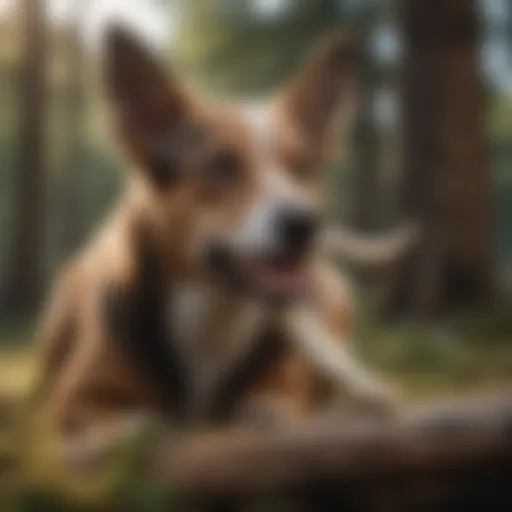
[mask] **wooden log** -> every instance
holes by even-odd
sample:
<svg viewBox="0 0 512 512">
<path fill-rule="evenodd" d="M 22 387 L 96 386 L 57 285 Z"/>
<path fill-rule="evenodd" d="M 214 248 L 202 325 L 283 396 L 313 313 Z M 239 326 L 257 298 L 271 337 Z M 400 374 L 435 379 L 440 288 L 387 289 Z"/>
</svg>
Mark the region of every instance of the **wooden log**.
<svg viewBox="0 0 512 512">
<path fill-rule="evenodd" d="M 331 483 L 360 485 L 429 474 L 441 479 L 479 467 L 512 468 L 512 392 L 498 396 L 436 404 L 411 411 L 394 424 L 344 420 L 334 421 L 317 420 L 267 432 L 234 429 L 205 434 L 188 435 L 178 442 L 174 439 L 160 448 L 152 467 L 158 480 L 172 486 L 175 490 L 199 492 L 203 495 L 234 495 Z"/>
</svg>

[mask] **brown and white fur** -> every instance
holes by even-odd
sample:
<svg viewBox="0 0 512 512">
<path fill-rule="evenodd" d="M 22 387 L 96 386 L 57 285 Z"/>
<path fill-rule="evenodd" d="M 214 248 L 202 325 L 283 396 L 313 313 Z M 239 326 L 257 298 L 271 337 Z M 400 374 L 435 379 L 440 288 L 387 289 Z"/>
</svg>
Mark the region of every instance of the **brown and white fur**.
<svg viewBox="0 0 512 512">
<path fill-rule="evenodd" d="M 106 41 L 106 87 L 117 138 L 133 168 L 121 200 L 92 242 L 63 270 L 45 317 L 41 337 L 46 351 L 40 395 L 62 433 L 86 433 L 140 414 L 189 421 L 234 421 L 259 410 L 271 411 L 288 420 L 313 413 L 321 390 L 346 388 L 355 399 L 378 406 L 390 400 L 384 384 L 355 358 L 350 349 L 350 302 L 347 287 L 322 250 L 322 169 L 331 156 L 332 142 L 338 145 L 340 130 L 346 124 L 353 98 L 352 70 L 356 52 L 350 39 L 340 34 L 318 47 L 300 72 L 266 104 L 249 106 L 204 105 L 163 70 L 153 55 L 121 27 L 111 27 Z"/>
</svg>

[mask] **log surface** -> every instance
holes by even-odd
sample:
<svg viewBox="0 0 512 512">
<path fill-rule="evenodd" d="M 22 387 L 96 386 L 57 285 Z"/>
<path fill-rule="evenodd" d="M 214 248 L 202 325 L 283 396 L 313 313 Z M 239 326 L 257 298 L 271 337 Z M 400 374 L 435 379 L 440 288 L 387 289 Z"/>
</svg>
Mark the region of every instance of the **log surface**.
<svg viewBox="0 0 512 512">
<path fill-rule="evenodd" d="M 359 484 L 407 476 L 434 474 L 440 479 L 445 474 L 456 474 L 475 467 L 512 467 L 512 392 L 507 392 L 498 396 L 449 401 L 410 410 L 395 424 L 342 420 L 312 421 L 284 429 L 263 432 L 235 429 L 205 434 L 188 435 L 178 441 L 174 440 L 161 446 L 154 461 L 153 469 L 158 479 L 179 490 L 228 495 L 263 491 L 332 482 Z"/>
</svg>

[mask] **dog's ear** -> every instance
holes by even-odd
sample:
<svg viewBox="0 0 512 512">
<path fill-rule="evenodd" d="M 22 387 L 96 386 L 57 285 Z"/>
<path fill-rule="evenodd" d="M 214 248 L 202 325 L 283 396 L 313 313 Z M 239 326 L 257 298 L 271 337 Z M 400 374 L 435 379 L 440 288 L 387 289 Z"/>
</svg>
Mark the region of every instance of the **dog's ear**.
<svg viewBox="0 0 512 512">
<path fill-rule="evenodd" d="M 123 26 L 114 24 L 108 27 L 105 34 L 103 68 L 104 86 L 107 100 L 111 107 L 116 134 L 124 146 L 146 170 L 152 171 L 154 153 L 160 141 L 169 136 L 183 124 L 189 110 L 188 98 L 182 87 L 166 69 L 149 46 Z M 161 161 L 158 160 L 155 178 L 167 179 L 167 171 Z"/>
<path fill-rule="evenodd" d="M 357 65 L 359 60 L 359 45 L 357 39 L 351 34 L 337 29 L 323 38 L 308 56 L 304 65 L 285 87 L 281 97 L 286 117 L 300 132 L 302 136 L 315 145 L 324 144 L 347 123 L 355 110 Z"/>
</svg>

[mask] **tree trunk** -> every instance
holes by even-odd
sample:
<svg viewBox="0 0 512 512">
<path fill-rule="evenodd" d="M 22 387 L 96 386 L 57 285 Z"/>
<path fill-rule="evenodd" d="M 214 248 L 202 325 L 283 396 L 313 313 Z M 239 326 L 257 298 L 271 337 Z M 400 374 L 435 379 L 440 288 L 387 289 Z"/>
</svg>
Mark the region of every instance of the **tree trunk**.
<svg viewBox="0 0 512 512">
<path fill-rule="evenodd" d="M 85 5 L 85 0 L 80 0 L 77 4 L 76 12 L 74 17 L 75 21 L 69 28 L 66 54 L 67 76 L 66 98 L 63 128 L 63 159 L 62 172 L 60 177 L 61 189 L 59 206 L 62 230 L 61 235 L 61 256 L 66 257 L 81 243 L 85 230 L 84 223 L 85 207 L 84 202 L 82 181 L 84 121 L 84 92 L 83 88 L 84 58 L 78 24 Z M 73 212 L 71 216 L 68 212 Z"/>
<path fill-rule="evenodd" d="M 360 107 L 355 127 L 355 159 L 353 169 L 353 200 L 352 211 L 354 227 L 364 230 L 375 230 L 378 217 L 379 197 L 379 140 L 375 122 L 375 104 L 376 82 L 374 58 L 371 53 L 371 30 L 374 25 L 374 11 L 373 7 L 367 7 L 361 26 L 361 36 L 363 40 L 363 46 L 360 100 Z"/>
<path fill-rule="evenodd" d="M 44 132 L 44 80 L 45 42 L 44 5 L 41 1 L 24 0 L 22 7 L 23 25 L 23 52 L 19 85 L 20 131 L 18 179 L 14 203 L 15 207 L 10 258 L 9 277 L 5 306 L 8 312 L 23 314 L 32 312 L 37 305 L 42 285 L 43 235 L 43 208 L 45 193 Z"/>
<path fill-rule="evenodd" d="M 405 58 L 403 76 L 403 123 L 404 153 L 403 210 L 406 216 L 415 216 L 423 220 L 425 229 L 423 243 L 407 264 L 399 268 L 385 305 L 385 313 L 411 313 L 424 317 L 430 317 L 453 306 L 487 306 L 493 294 L 491 220 L 489 174 L 485 146 L 484 98 L 478 72 L 477 53 L 479 41 L 479 28 L 475 2 L 468 0 L 402 0 Z"/>
</svg>

